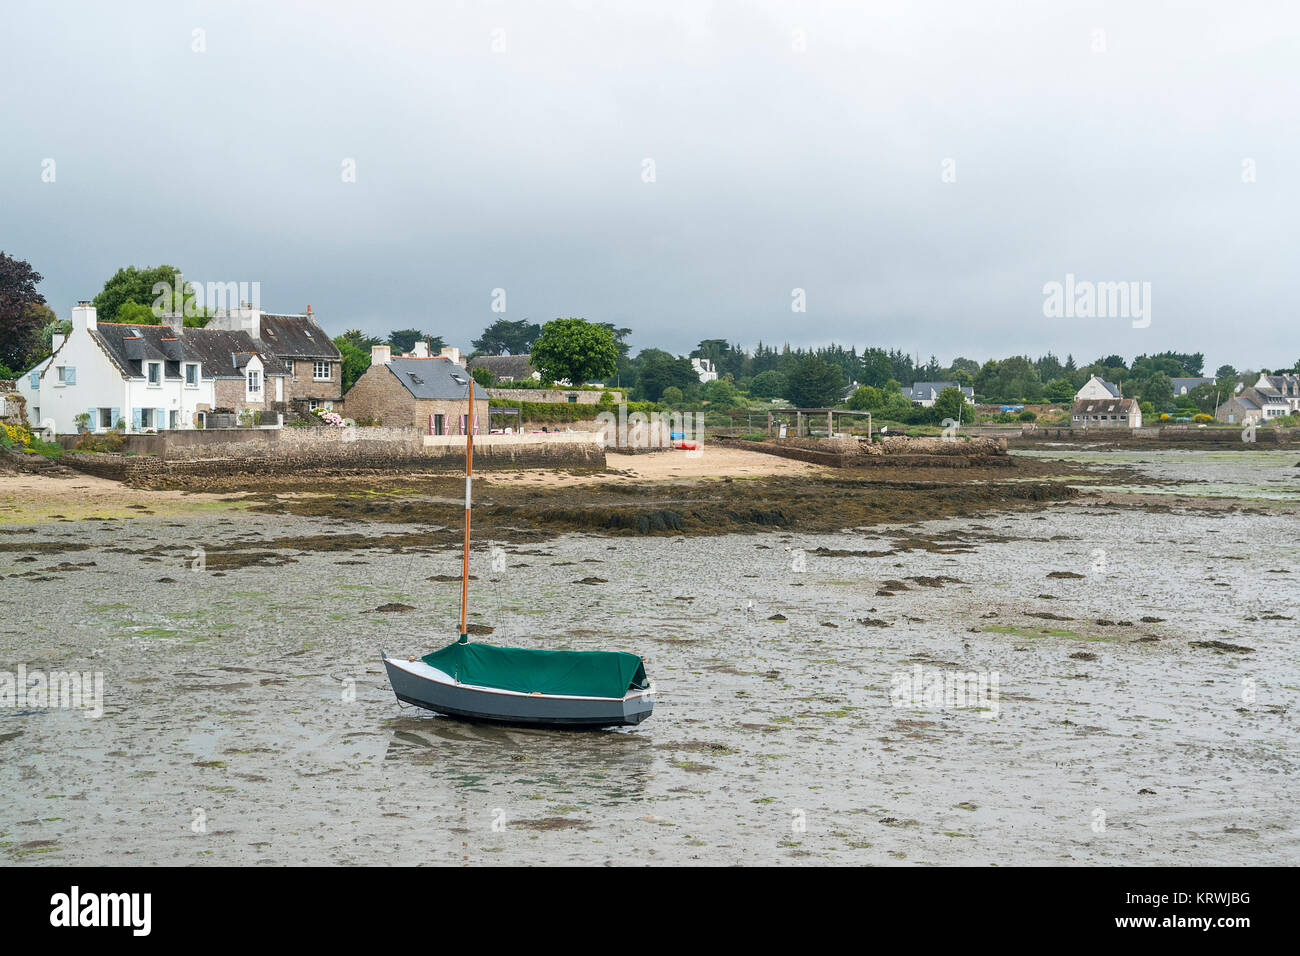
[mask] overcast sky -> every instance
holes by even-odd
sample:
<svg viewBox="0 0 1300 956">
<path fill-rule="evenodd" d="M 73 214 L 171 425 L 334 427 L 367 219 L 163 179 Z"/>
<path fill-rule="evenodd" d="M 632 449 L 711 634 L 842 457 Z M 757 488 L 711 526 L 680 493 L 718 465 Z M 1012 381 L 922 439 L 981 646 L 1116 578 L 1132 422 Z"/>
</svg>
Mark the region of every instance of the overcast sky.
<svg viewBox="0 0 1300 956">
<path fill-rule="evenodd" d="M 769 3 L 429 2 L 4 2 L 0 7 L 0 247 L 45 274 L 42 291 L 61 318 L 122 265 L 177 264 L 195 281 L 259 282 L 266 311 L 314 310 L 329 332 L 421 327 L 463 347 L 495 318 L 492 290 L 505 289 L 506 319 L 581 316 L 631 327 L 634 348 L 654 345 L 685 353 L 706 336 L 753 343 L 884 345 L 942 359 L 1070 352 L 1082 363 L 1111 352 L 1204 351 L 1208 365 L 1287 367 L 1300 358 L 1295 292 L 1300 184 L 1300 9 L 1294 3 L 988 2 Z M 1043 286 L 1070 273 L 1081 281 L 1151 283 L 1150 325 L 1141 329 L 1125 318 L 1045 318 Z M 805 289 L 807 312 L 792 312 L 792 290 Z"/>
</svg>

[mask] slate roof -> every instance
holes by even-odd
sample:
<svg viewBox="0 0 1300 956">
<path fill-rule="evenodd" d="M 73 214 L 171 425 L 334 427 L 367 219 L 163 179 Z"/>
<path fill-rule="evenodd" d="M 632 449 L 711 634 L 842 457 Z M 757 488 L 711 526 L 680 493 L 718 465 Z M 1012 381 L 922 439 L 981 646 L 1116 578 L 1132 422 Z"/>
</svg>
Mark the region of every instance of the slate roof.
<svg viewBox="0 0 1300 956">
<path fill-rule="evenodd" d="M 468 377 L 466 369 L 444 357 L 418 358 L 393 357 L 387 365 L 389 370 L 416 399 L 467 400 L 468 396 L 466 387 L 455 382 L 452 378 L 452 372 Z M 490 401 L 485 389 L 475 383 L 475 401 Z"/>
<path fill-rule="evenodd" d="M 262 313 L 260 317 L 260 332 L 261 340 L 268 350 L 281 358 L 302 359 L 341 360 L 341 353 L 321 327 L 308 315 L 290 315 Z"/>
<path fill-rule="evenodd" d="M 289 369 L 275 356 L 266 354 L 246 332 L 187 328 L 180 335 L 168 326 L 100 323 L 90 333 L 123 375 L 134 378 L 144 378 L 144 363 L 150 361 L 163 362 L 164 379 L 179 380 L 182 376 L 182 363 L 196 361 L 200 363 L 202 378 L 243 378 L 242 369 L 252 354 L 259 354 L 267 375 L 289 375 Z"/>
<path fill-rule="evenodd" d="M 1072 407 L 1072 415 L 1082 415 L 1097 414 L 1101 415 L 1124 414 L 1132 414 L 1139 408 L 1136 400 L 1129 398 L 1115 398 L 1113 399 L 1089 399 L 1077 400 Z"/>
<path fill-rule="evenodd" d="M 1175 395 L 1182 394 L 1184 389 L 1189 392 L 1193 389 L 1203 384 L 1214 384 L 1216 380 L 1214 378 L 1200 377 L 1178 377 L 1170 379 L 1171 381 Z"/>
<path fill-rule="evenodd" d="M 945 388 L 958 388 L 965 396 L 973 398 L 974 392 L 972 387 L 961 386 L 956 382 L 916 382 L 909 388 L 902 388 L 902 393 L 913 401 L 935 399 Z"/>
<path fill-rule="evenodd" d="M 531 378 L 534 372 L 530 354 L 525 353 L 517 355 L 485 356 L 475 357 L 469 361 L 469 369 L 486 368 L 494 375 L 501 379 L 516 380 L 522 380 Z"/>
</svg>

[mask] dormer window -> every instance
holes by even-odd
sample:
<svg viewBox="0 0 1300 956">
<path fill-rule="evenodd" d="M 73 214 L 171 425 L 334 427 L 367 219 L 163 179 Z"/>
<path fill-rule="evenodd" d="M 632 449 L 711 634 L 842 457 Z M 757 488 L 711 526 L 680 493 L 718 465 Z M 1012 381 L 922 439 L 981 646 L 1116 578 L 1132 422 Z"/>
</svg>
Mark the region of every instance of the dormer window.
<svg viewBox="0 0 1300 956">
<path fill-rule="evenodd" d="M 250 369 L 247 374 L 247 390 L 249 394 L 261 393 L 261 374 L 259 370 L 254 369 Z"/>
</svg>

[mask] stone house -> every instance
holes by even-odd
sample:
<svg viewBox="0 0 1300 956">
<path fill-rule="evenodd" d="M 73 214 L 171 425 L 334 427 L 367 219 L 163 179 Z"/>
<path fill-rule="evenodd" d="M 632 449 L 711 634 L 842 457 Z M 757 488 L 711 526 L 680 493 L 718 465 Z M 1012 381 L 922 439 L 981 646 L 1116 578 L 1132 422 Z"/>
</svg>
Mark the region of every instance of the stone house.
<svg viewBox="0 0 1300 956">
<path fill-rule="evenodd" d="M 428 356 L 426 343 L 417 343 L 415 353 L 393 357 L 389 345 L 376 345 L 371 347 L 371 365 L 348 392 L 343 403 L 343 414 L 357 422 L 373 422 L 388 426 L 416 426 L 429 435 L 466 435 L 469 402 L 468 383 L 471 379 L 467 369 L 446 355 Z M 475 432 L 481 434 L 488 434 L 490 398 L 486 390 L 474 382 Z"/>
<path fill-rule="evenodd" d="M 315 320 L 310 305 L 304 314 L 284 314 L 266 313 L 247 304 L 238 309 L 218 311 L 208 322 L 206 328 L 246 332 L 257 344 L 259 352 L 273 356 L 287 368 L 285 401 L 300 406 L 305 412 L 320 407 L 331 408 L 342 399 L 342 357 L 338 348 Z"/>
<path fill-rule="evenodd" d="M 1218 421 L 1233 424 L 1259 423 L 1282 417 L 1290 413 L 1291 409 L 1287 397 L 1274 388 L 1257 386 L 1243 389 L 1240 393 L 1226 400 L 1216 410 L 1215 417 Z"/>
<path fill-rule="evenodd" d="M 72 311 L 72 328 L 66 337 L 55 334 L 53 356 L 28 374 L 29 420 L 53 433 L 71 434 L 79 430 L 78 416 L 84 415 L 88 430 L 103 432 L 122 424 L 124 431 L 137 432 L 204 427 L 213 411 L 223 408 L 236 416 L 247 410 L 278 418 L 283 408 L 287 368 L 273 356 L 264 353 L 246 332 L 187 328 L 177 321 L 176 326 L 98 323 L 94 306 L 82 301 Z"/>
<path fill-rule="evenodd" d="M 1104 380 L 1094 374 L 1089 379 L 1075 394 L 1076 402 L 1089 399 L 1096 400 L 1116 399 L 1121 398 L 1121 392 L 1118 385 Z"/>
<path fill-rule="evenodd" d="M 1138 403 L 1135 399 L 1111 398 L 1100 400 L 1085 400 L 1077 401 L 1072 405 L 1071 424 L 1073 428 L 1118 428 L 1133 429 L 1142 427 L 1142 414 Z"/>
</svg>

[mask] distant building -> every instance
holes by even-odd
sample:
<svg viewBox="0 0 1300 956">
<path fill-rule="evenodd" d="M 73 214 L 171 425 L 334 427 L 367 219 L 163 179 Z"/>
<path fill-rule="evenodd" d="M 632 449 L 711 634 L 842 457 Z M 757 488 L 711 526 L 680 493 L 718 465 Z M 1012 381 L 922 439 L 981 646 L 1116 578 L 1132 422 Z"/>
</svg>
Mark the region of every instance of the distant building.
<svg viewBox="0 0 1300 956">
<path fill-rule="evenodd" d="M 429 435 L 465 435 L 468 430 L 469 385 L 457 381 L 455 375 L 468 379 L 469 372 L 444 350 L 444 354 L 435 357 L 428 355 L 427 343 L 417 342 L 413 352 L 405 356 L 392 356 L 389 345 L 376 345 L 371 347 L 371 365 L 347 393 L 343 405 L 347 416 L 356 421 L 373 421 L 388 426 L 416 426 Z M 476 431 L 481 434 L 488 434 L 489 394 L 474 382 Z"/>
<path fill-rule="evenodd" d="M 1088 399 L 1100 400 L 1122 397 L 1120 388 L 1117 384 L 1105 381 L 1096 375 L 1092 375 L 1088 381 L 1075 393 L 1076 402 Z"/>
<path fill-rule="evenodd" d="M 1113 398 L 1092 400 L 1080 400 L 1073 404 L 1071 414 L 1071 425 L 1075 428 L 1123 428 L 1130 429 L 1142 427 L 1142 414 L 1138 403 L 1135 399 Z"/>
<path fill-rule="evenodd" d="M 1189 392 L 1203 384 L 1216 384 L 1216 378 L 1196 377 L 1176 377 L 1170 379 L 1175 397 L 1188 394 Z"/>
<path fill-rule="evenodd" d="M 902 389 L 902 394 L 914 404 L 924 407 L 933 407 L 941 392 L 948 388 L 955 388 L 960 390 L 967 404 L 974 404 L 974 391 L 972 387 L 961 386 L 956 382 L 919 382 Z"/>
<path fill-rule="evenodd" d="M 711 359 L 692 358 L 691 363 L 701 383 L 707 383 L 718 379 L 718 374 Z"/>
<path fill-rule="evenodd" d="M 1255 386 L 1257 388 L 1268 388 L 1274 390 L 1286 401 L 1290 412 L 1300 411 L 1300 374 L 1285 373 L 1276 375 L 1261 375 Z"/>
<path fill-rule="evenodd" d="M 1291 407 L 1286 397 L 1279 391 L 1271 387 L 1256 387 L 1245 388 L 1239 393 L 1220 404 L 1215 413 L 1216 420 L 1232 424 L 1257 424 L 1285 416 L 1290 413 Z"/>
<path fill-rule="evenodd" d="M 524 353 L 519 355 L 479 356 L 469 360 L 468 366 L 470 370 L 487 369 L 499 382 L 514 381 L 522 381 L 530 379 L 540 381 L 541 375 L 532 367 L 530 354 Z"/>
</svg>

